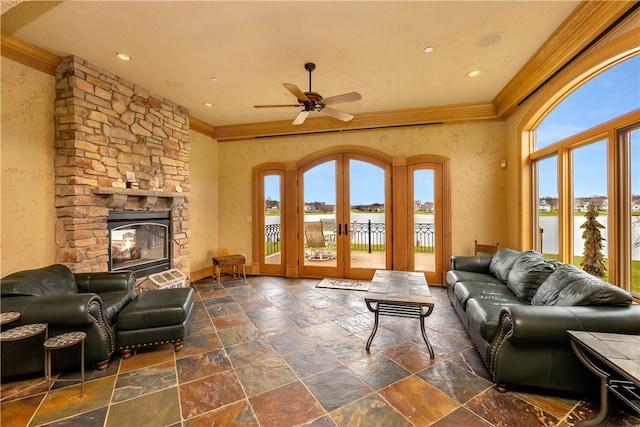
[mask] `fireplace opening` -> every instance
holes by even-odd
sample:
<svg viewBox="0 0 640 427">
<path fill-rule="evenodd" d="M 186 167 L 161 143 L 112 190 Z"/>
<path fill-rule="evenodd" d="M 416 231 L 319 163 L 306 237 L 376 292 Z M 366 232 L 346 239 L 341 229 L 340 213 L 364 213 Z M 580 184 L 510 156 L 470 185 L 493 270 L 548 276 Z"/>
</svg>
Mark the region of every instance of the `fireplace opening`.
<svg viewBox="0 0 640 427">
<path fill-rule="evenodd" d="M 109 271 L 116 271 L 128 270 L 135 272 L 138 278 L 147 276 L 154 273 L 171 269 L 171 247 L 170 242 L 171 230 L 170 211 L 111 211 L 108 217 L 109 243 Z"/>
</svg>

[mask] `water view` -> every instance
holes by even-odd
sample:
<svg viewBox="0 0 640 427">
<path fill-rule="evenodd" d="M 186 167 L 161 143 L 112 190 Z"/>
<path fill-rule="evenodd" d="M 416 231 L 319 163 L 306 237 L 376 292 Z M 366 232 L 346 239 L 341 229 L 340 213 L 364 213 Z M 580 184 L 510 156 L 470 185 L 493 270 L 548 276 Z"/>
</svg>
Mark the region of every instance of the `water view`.
<svg viewBox="0 0 640 427">
<path fill-rule="evenodd" d="M 546 254 L 559 254 L 558 235 L 558 216 L 540 216 L 539 222 L 544 231 L 543 238 L 542 252 Z M 574 218 L 574 255 L 578 256 L 582 255 L 585 240 L 581 238 L 582 230 L 580 227 L 585 221 L 585 217 L 577 214 Z M 384 213 L 351 213 L 351 221 L 357 221 L 358 224 L 367 224 L 369 220 L 373 224 L 384 224 Z M 305 217 L 305 222 L 323 220 L 333 220 L 335 216 L 332 214 L 307 214 Z M 434 224 L 434 216 L 427 214 L 414 215 L 414 220 L 416 224 Z M 636 225 L 633 229 L 632 241 L 640 241 L 640 223 L 636 223 Z M 280 220 L 280 216 L 265 216 L 265 224 L 279 224 Z M 635 261 L 640 261 L 640 247 L 634 247 L 632 253 L 632 259 Z M 606 226 L 606 216 L 599 216 L 598 221 Z M 603 241 L 604 248 L 602 252 L 607 253 L 608 249 L 608 240 Z M 601 230 L 603 236 L 607 240 L 607 227 Z"/>
</svg>

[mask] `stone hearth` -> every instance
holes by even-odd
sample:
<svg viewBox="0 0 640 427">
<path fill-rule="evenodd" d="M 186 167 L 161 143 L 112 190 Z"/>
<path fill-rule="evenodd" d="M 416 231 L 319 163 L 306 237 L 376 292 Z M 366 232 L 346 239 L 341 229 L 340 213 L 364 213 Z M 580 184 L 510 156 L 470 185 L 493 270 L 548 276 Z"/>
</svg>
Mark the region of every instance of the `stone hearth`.
<svg viewBox="0 0 640 427">
<path fill-rule="evenodd" d="M 55 188 L 57 261 L 68 266 L 75 272 L 108 271 L 108 239 L 107 220 L 110 210 L 171 210 L 173 267 L 189 275 L 189 238 L 190 232 L 188 206 L 190 137 L 188 111 L 169 100 L 154 96 L 148 90 L 74 56 L 62 59 L 56 71 L 56 94 L 55 115 L 56 133 Z M 127 172 L 133 172 L 140 185 L 139 189 L 120 188 L 118 184 L 125 182 Z"/>
</svg>

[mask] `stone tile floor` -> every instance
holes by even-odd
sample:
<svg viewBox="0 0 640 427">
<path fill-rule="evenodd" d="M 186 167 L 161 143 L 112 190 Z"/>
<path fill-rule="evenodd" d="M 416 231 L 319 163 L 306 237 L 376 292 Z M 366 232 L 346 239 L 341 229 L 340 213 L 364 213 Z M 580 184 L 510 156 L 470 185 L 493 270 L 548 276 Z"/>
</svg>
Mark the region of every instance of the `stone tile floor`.
<svg viewBox="0 0 640 427">
<path fill-rule="evenodd" d="M 41 376 L 14 379 L 1 385 L 0 426 L 11 426 L 241 426 L 462 426 L 570 426 L 583 419 L 593 417 L 598 409 L 598 402 L 582 400 L 578 397 L 550 395 L 540 391 L 518 390 L 502 393 L 496 391 L 482 362 L 448 301 L 445 288 L 431 287 L 437 307 L 426 321 L 428 334 L 437 356 L 431 362 L 416 319 L 383 317 L 369 355 L 364 348 L 373 324 L 373 315 L 365 308 L 363 292 L 314 288 L 319 279 L 291 279 L 272 277 L 250 277 L 247 283 L 228 276 L 220 286 L 208 278 L 191 285 L 197 289 L 196 312 L 182 351 L 175 354 L 171 345 L 141 350 L 134 357 L 124 360 L 115 355 L 107 371 L 87 371 L 86 396 L 80 397 L 80 384 L 57 381 L 47 395 L 48 386 Z M 639 426 L 640 418 L 619 402 L 613 401 L 609 417 L 602 426 Z M 72 378 L 80 372 L 58 372 L 58 379 Z"/>
</svg>

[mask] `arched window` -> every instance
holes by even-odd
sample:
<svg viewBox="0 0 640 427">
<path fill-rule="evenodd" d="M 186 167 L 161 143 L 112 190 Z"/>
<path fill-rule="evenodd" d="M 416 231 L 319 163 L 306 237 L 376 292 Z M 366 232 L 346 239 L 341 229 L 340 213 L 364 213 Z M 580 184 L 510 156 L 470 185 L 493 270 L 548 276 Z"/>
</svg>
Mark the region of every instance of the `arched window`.
<svg viewBox="0 0 640 427">
<path fill-rule="evenodd" d="M 636 296 L 640 295 L 640 58 L 636 55 L 605 70 L 584 82 L 550 110 L 531 135 L 529 162 L 531 172 L 532 218 L 534 223 L 532 228 L 534 247 L 549 257 L 584 268 L 585 239 L 583 235 L 586 212 L 591 208 L 597 211 L 596 221 L 601 224 L 602 250 L 606 270 L 603 279 L 629 290 Z"/>
</svg>

